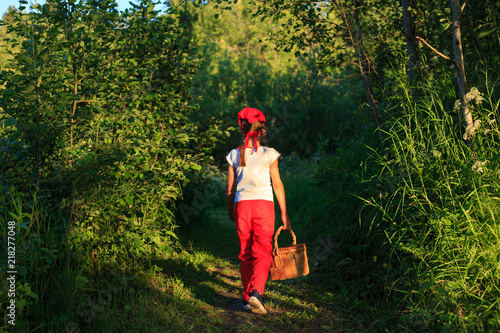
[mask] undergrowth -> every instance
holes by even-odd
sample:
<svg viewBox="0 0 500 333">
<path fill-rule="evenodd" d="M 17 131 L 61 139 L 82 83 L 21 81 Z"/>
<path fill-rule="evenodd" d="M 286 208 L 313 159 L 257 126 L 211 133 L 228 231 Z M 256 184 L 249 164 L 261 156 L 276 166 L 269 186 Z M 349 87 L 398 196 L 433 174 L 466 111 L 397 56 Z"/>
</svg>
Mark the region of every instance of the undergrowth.
<svg viewBox="0 0 500 333">
<path fill-rule="evenodd" d="M 391 287 L 399 290 L 406 308 L 400 320 L 412 331 L 430 330 L 461 331 L 498 331 L 500 326 L 498 281 L 499 277 L 499 229 L 496 221 L 500 205 L 498 198 L 500 191 L 498 184 L 500 178 L 498 154 L 500 134 L 498 127 L 498 102 L 492 87 L 481 94 L 473 87 L 469 95 L 474 119 L 474 127 L 461 131 L 460 121 L 455 118 L 459 111 L 430 85 L 424 85 L 421 90 L 425 97 L 414 102 L 409 98 L 403 101 L 404 109 L 400 116 L 391 120 L 391 126 L 386 132 L 389 151 L 384 155 L 378 155 L 377 159 L 381 168 L 379 186 L 383 194 L 382 200 L 369 204 L 378 211 L 373 220 L 385 226 L 377 231 L 386 235 L 386 244 L 391 248 L 391 262 L 400 262 L 398 269 L 402 279 Z"/>
</svg>

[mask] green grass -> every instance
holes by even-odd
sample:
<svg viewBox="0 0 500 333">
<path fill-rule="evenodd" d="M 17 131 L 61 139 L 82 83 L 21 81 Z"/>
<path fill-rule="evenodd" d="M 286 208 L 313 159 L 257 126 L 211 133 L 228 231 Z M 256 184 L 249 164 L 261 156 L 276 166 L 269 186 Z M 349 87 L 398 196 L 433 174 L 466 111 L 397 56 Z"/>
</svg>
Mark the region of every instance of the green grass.
<svg viewBox="0 0 500 333">
<path fill-rule="evenodd" d="M 181 241 L 184 245 L 174 255 L 155 258 L 151 263 L 152 268 L 148 271 L 130 273 L 114 272 L 110 282 L 109 276 L 95 282 L 98 292 L 90 292 L 86 307 L 93 313 L 100 313 L 98 321 L 93 321 L 85 328 L 90 331 L 107 332 L 113 331 L 151 332 L 294 332 L 298 330 L 306 332 L 333 331 L 339 332 L 348 331 L 349 323 L 332 305 L 333 296 L 324 292 L 320 286 L 313 286 L 307 278 L 284 282 L 269 282 L 266 296 L 269 315 L 261 317 L 245 312 L 240 308 L 241 286 L 237 261 L 238 242 L 233 222 L 220 218 L 225 212 L 222 207 L 209 213 L 210 218 L 200 227 L 193 228 L 181 236 Z"/>
<path fill-rule="evenodd" d="M 500 274 L 498 263 L 499 241 L 498 214 L 500 187 L 498 182 L 500 178 L 498 154 L 500 134 L 496 122 L 498 118 L 498 103 L 491 92 L 486 93 L 483 103 L 472 103 L 474 119 L 480 120 L 482 125 L 476 130 L 475 137 L 470 145 L 462 140 L 463 132 L 457 110 L 451 110 L 444 98 L 438 94 L 434 87 L 430 85 L 421 89 L 425 97 L 414 102 L 407 93 L 405 98 L 394 98 L 405 107 L 389 123 L 386 131 L 388 151 L 374 158 L 382 168 L 378 176 L 378 189 L 383 194 L 380 199 L 367 204 L 367 209 L 373 213 L 372 222 L 378 224 L 373 233 L 386 236 L 385 246 L 391 253 L 391 267 L 400 277 L 391 287 L 402 299 L 403 311 L 400 321 L 409 331 L 436 330 L 451 332 L 472 331 L 497 331 L 500 327 L 500 310 L 498 281 Z"/>
</svg>

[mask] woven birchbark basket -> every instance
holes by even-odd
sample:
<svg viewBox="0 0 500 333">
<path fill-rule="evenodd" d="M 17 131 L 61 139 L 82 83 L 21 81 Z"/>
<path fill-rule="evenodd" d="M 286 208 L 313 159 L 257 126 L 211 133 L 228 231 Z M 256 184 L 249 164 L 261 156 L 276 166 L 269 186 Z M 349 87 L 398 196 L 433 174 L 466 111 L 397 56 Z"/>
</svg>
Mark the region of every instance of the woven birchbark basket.
<svg viewBox="0 0 500 333">
<path fill-rule="evenodd" d="M 272 259 L 270 271 L 270 276 L 272 281 L 291 279 L 307 275 L 309 272 L 308 262 L 305 244 L 296 244 L 296 236 L 290 228 L 290 232 L 293 238 L 293 244 L 290 246 L 282 247 L 278 247 L 278 237 L 283 227 L 280 227 L 276 232 L 274 239 L 274 246 L 272 254 Z"/>
</svg>

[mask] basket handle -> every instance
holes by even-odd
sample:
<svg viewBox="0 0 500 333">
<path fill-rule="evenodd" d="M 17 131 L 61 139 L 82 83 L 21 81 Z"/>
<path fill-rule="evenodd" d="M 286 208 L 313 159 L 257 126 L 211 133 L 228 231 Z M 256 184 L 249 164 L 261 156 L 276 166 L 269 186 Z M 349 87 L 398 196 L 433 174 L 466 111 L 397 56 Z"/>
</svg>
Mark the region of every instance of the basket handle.
<svg viewBox="0 0 500 333">
<path fill-rule="evenodd" d="M 278 248 L 278 236 L 283 228 L 283 226 L 280 226 L 276 232 L 275 236 L 274 237 L 274 250 L 272 251 L 276 252 Z M 291 228 L 288 230 L 291 234 L 293 239 L 293 244 L 291 245 L 296 245 L 296 237 L 294 233 Z"/>
</svg>

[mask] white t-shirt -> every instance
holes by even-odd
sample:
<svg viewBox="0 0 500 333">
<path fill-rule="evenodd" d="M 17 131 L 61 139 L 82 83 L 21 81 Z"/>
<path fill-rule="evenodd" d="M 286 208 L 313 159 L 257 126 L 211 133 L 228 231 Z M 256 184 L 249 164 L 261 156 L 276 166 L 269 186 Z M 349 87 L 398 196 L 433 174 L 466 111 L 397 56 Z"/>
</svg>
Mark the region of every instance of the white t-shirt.
<svg viewBox="0 0 500 333">
<path fill-rule="evenodd" d="M 245 155 L 246 167 L 239 167 L 239 159 L 240 151 L 234 148 L 226 157 L 229 164 L 236 168 L 237 180 L 237 186 L 235 198 L 235 202 L 246 200 L 264 200 L 273 201 L 273 192 L 271 184 L 270 165 L 281 155 L 275 149 L 261 146 L 252 154 L 252 148 L 245 148 L 246 157 Z"/>
</svg>

